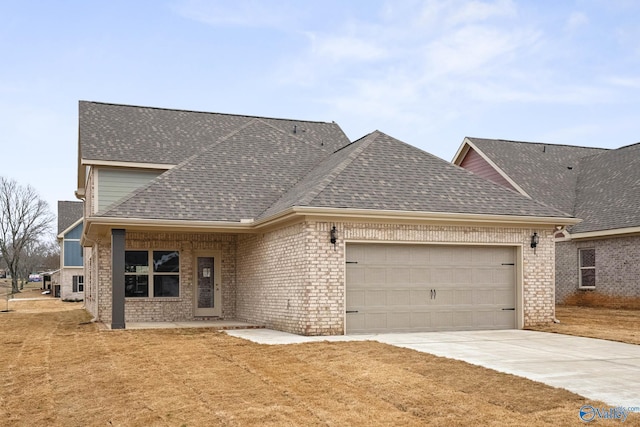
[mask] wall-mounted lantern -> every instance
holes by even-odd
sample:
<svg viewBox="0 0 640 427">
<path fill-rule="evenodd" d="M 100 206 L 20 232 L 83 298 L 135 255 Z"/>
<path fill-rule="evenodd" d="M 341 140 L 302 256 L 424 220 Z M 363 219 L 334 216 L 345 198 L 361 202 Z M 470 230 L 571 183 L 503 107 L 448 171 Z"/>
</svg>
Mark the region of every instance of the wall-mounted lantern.
<svg viewBox="0 0 640 427">
<path fill-rule="evenodd" d="M 531 248 L 535 249 L 537 246 L 539 242 L 539 237 L 537 233 L 535 231 L 531 237 Z"/>
<path fill-rule="evenodd" d="M 335 251 L 337 240 L 337 230 L 335 225 L 331 227 L 330 234 L 330 242 L 334 245 L 334 249 Z"/>
</svg>

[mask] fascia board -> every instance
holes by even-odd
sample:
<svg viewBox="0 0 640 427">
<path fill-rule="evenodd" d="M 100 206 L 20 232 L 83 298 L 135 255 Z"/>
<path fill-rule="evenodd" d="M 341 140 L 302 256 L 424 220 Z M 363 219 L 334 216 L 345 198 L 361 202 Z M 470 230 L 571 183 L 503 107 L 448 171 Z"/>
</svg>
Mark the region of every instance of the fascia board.
<svg viewBox="0 0 640 427">
<path fill-rule="evenodd" d="M 124 228 L 143 231 L 150 231 L 170 228 L 175 231 L 194 232 L 216 232 L 255 233 L 294 220 L 304 217 L 310 217 L 323 218 L 346 221 L 363 221 L 408 222 L 448 224 L 460 225 L 464 224 L 483 225 L 534 226 L 568 226 L 578 224 L 581 219 L 562 217 L 545 217 L 502 215 L 489 215 L 454 213 L 400 211 L 359 209 L 313 207 L 292 207 L 272 216 L 257 221 L 249 220 L 244 220 L 240 222 L 230 221 L 196 221 L 123 218 L 87 217 L 83 237 L 113 228 Z"/>
<path fill-rule="evenodd" d="M 65 234 L 72 230 L 74 228 L 78 225 L 83 222 L 84 219 L 82 217 L 75 222 L 60 233 L 57 236 L 58 239 L 63 239 Z"/>
<path fill-rule="evenodd" d="M 130 162 L 122 161 L 95 160 L 88 159 L 80 159 L 80 165 L 100 166 L 123 167 L 127 168 L 140 169 L 160 169 L 167 170 L 171 169 L 177 165 L 173 164 L 151 163 Z"/>
<path fill-rule="evenodd" d="M 570 233 L 570 240 L 590 239 L 597 238 L 618 237 L 626 235 L 640 234 L 640 227 L 629 227 L 627 228 L 621 228 L 588 232 L 574 233 Z"/>
<path fill-rule="evenodd" d="M 287 219 L 292 215 L 317 216 L 331 218 L 356 219 L 371 219 L 391 221 L 445 222 L 458 223 L 491 224 L 530 225 L 543 225 L 566 226 L 578 224 L 581 219 L 565 217 L 546 217 L 503 215 L 491 215 L 456 213 L 426 212 L 379 210 L 311 207 L 294 207 L 270 217 L 255 222 L 257 228 L 270 223 Z"/>
</svg>

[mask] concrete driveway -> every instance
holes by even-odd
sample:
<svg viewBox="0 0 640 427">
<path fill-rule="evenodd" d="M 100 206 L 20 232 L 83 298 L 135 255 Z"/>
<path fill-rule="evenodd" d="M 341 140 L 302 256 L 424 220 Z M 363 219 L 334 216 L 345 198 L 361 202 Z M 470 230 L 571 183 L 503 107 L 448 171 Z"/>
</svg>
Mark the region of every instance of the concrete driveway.
<svg viewBox="0 0 640 427">
<path fill-rule="evenodd" d="M 527 378 L 553 386 L 566 389 L 593 400 L 600 400 L 611 406 L 640 408 L 640 346 L 610 341 L 556 334 L 522 330 L 441 332 L 381 334 L 321 337 L 307 337 L 266 329 L 226 331 L 230 335 L 265 344 L 284 344 L 320 341 L 358 341 L 371 340 L 445 357 L 462 360 L 474 364 Z"/>
</svg>

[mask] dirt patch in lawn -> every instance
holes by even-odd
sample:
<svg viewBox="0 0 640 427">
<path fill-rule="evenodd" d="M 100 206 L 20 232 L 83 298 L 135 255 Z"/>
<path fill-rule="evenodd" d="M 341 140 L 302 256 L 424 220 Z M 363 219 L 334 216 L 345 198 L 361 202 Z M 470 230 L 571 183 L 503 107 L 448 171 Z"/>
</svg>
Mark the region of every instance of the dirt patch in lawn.
<svg viewBox="0 0 640 427">
<path fill-rule="evenodd" d="M 556 317 L 561 323 L 533 327 L 530 329 L 547 332 L 551 332 L 617 341 L 640 345 L 640 310 L 615 309 L 588 307 L 566 306 L 556 306 Z"/>
<path fill-rule="evenodd" d="M 100 331 L 84 310 L 56 301 L 64 310 L 34 313 L 33 301 L 22 301 L 15 306 L 16 311 L 0 314 L 0 425 L 94 426 L 191 426 L 214 425 L 230 426 L 345 425 L 493 425 L 579 425 L 578 410 L 584 404 L 605 406 L 564 390 L 461 362 L 375 342 L 325 342 L 270 346 L 257 344 L 210 329 L 185 329 Z"/>
</svg>

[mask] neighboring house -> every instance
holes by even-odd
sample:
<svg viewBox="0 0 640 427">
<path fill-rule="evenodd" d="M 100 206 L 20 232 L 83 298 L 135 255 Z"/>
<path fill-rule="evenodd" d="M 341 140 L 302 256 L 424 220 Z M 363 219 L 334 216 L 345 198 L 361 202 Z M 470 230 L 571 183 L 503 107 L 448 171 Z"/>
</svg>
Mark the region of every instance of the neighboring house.
<svg viewBox="0 0 640 427">
<path fill-rule="evenodd" d="M 604 304 L 622 304 L 628 300 L 640 297 L 640 165 L 640 143 L 612 150 L 549 144 L 473 138 L 466 137 L 452 162 L 483 177 L 582 220 L 579 224 L 556 230 L 556 298 L 558 303 L 576 303 L 587 299 Z"/>
<path fill-rule="evenodd" d="M 83 203 L 75 201 L 58 201 L 58 233 L 57 237 L 60 245 L 60 269 L 51 275 L 52 283 L 54 287 L 54 295 L 59 296 L 62 300 L 71 301 L 79 301 L 83 300 L 84 294 L 84 276 L 83 249 L 80 243 L 83 229 Z M 57 286 L 59 286 L 59 293 L 55 291 Z"/>
<path fill-rule="evenodd" d="M 490 182 L 423 151 L 377 131 L 351 143 L 337 124 L 117 105 L 81 101 L 79 108 L 78 196 L 85 202 L 85 306 L 97 319 L 115 329 L 126 328 L 126 322 L 237 319 L 296 334 L 323 335 L 379 331 L 422 331 L 520 328 L 554 320 L 554 229 L 578 222 L 569 215 Z M 536 249 L 531 247 L 532 235 L 539 239 Z"/>
</svg>

